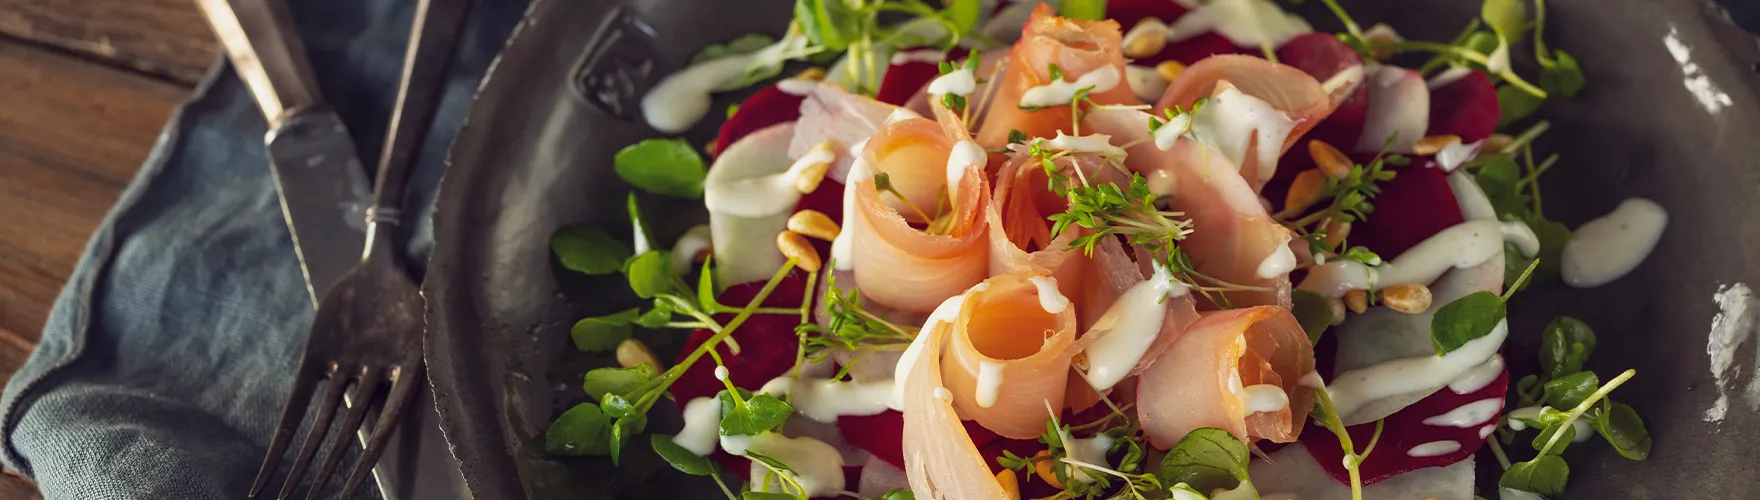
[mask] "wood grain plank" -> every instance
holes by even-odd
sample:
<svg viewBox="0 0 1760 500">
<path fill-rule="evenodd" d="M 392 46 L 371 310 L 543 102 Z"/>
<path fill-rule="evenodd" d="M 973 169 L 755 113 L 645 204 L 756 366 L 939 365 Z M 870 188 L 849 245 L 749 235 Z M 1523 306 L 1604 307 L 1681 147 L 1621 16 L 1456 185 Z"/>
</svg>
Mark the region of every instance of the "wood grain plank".
<svg viewBox="0 0 1760 500">
<path fill-rule="evenodd" d="M 189 84 L 196 82 L 216 59 L 219 47 L 193 0 L 0 0 L 0 33 L 80 53 L 125 67 Z"/>
<path fill-rule="evenodd" d="M 38 338 L 52 302 L 72 270 L 87 240 L 149 151 L 173 108 L 186 97 L 188 90 L 179 85 L 13 41 L 0 39 L 0 84 L 0 214 L 21 214 L 0 218 L 0 346 L 28 349 Z"/>
</svg>

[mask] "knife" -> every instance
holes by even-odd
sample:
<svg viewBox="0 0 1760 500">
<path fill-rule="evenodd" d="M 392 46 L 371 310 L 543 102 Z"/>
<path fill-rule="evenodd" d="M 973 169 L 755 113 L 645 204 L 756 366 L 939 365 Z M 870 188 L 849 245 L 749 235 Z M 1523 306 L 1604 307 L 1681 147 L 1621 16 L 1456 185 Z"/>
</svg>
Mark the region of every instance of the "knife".
<svg viewBox="0 0 1760 500">
<path fill-rule="evenodd" d="M 308 295 L 314 304 L 337 279 L 359 260 L 365 239 L 365 212 L 372 194 L 353 141 L 339 117 L 322 99 L 302 43 L 284 2 L 277 0 L 197 0 L 198 4 L 218 35 L 229 59 L 265 114 L 270 129 L 264 138 L 276 188 L 306 281 Z"/>
</svg>

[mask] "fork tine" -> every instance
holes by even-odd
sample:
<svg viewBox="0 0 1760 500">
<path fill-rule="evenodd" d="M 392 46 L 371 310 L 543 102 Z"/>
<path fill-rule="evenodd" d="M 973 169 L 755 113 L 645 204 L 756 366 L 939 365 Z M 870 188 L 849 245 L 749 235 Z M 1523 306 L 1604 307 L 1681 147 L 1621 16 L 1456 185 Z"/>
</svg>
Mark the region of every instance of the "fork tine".
<svg viewBox="0 0 1760 500">
<path fill-rule="evenodd" d="M 319 498 L 341 459 L 356 438 L 354 438 L 369 409 L 381 376 L 379 367 L 369 366 L 361 375 L 359 379 L 349 392 L 350 408 L 338 433 L 338 438 L 328 451 L 313 481 L 313 485 L 308 492 L 307 499 Z"/>
<path fill-rule="evenodd" d="M 296 432 L 298 424 L 302 421 L 319 374 L 319 363 L 312 359 L 303 357 L 295 373 L 294 385 L 284 405 L 282 413 L 276 425 L 270 446 L 248 493 L 248 498 L 256 498 L 273 475 L 283 452 Z"/>
<path fill-rule="evenodd" d="M 349 379 L 349 374 L 341 370 L 337 370 L 330 375 L 321 404 L 296 458 L 277 497 L 283 499 L 290 497 L 293 491 L 301 481 L 303 475 L 320 445 L 327 440 L 329 428 L 337 407 L 341 401 L 342 393 Z"/>
<path fill-rule="evenodd" d="M 417 380 L 422 380 L 420 361 L 418 359 L 414 369 L 393 368 L 390 377 L 394 383 L 376 422 L 370 442 L 354 466 L 344 485 L 341 498 L 350 498 L 365 482 L 377 460 L 383 452 L 403 412 L 407 407 Z"/>
</svg>

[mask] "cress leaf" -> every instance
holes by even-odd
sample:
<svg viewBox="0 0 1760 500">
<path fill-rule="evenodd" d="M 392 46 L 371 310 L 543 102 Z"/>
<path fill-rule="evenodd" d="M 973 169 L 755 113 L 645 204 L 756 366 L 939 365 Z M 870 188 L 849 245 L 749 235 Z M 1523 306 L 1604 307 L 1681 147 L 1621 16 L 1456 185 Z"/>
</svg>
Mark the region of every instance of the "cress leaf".
<svg viewBox="0 0 1760 500">
<path fill-rule="evenodd" d="M 962 36 L 972 31 L 982 14 L 983 0 L 952 0 L 947 2 L 947 6 L 942 12 L 945 17 L 954 23 L 957 33 Z"/>
<path fill-rule="evenodd" d="M 1563 459 L 1555 455 L 1543 455 L 1531 461 L 1516 463 L 1504 472 L 1499 482 L 1500 487 L 1535 493 L 1556 498 L 1563 496 L 1569 473 L 1569 467 Z"/>
<path fill-rule="evenodd" d="M 1304 290 L 1295 290 L 1292 295 L 1293 303 L 1292 311 L 1307 334 L 1312 343 L 1317 343 L 1325 331 L 1331 324 L 1334 319 L 1333 312 L 1328 300 L 1324 297 L 1316 293 Z"/>
<path fill-rule="evenodd" d="M 881 500 L 914 500 L 914 493 L 907 489 L 898 488 L 889 491 L 879 498 Z"/>
<path fill-rule="evenodd" d="M 1519 379 L 1516 385 L 1516 390 L 1518 397 L 1518 407 L 1524 407 L 1533 406 L 1540 402 L 1540 398 L 1542 394 L 1542 388 L 1537 375 L 1530 374 Z"/>
<path fill-rule="evenodd" d="M 568 226 L 557 230 L 552 236 L 550 244 L 553 251 L 565 268 L 591 275 L 602 275 L 617 272 L 632 253 L 629 247 L 598 228 L 583 226 Z"/>
<path fill-rule="evenodd" d="M 1066 18 L 1085 20 L 1101 20 L 1106 18 L 1106 0 L 1063 0 L 1060 5 L 1059 15 Z"/>
<path fill-rule="evenodd" d="M 756 52 L 769 46 L 776 42 L 773 38 L 764 34 L 753 33 L 742 36 L 724 44 L 710 45 L 697 54 L 691 61 L 692 65 L 736 55 L 742 55 Z"/>
<path fill-rule="evenodd" d="M 609 453 L 611 436 L 611 421 L 603 414 L 598 406 L 590 403 L 580 403 L 562 414 L 548 429 L 545 436 L 545 451 L 553 455 L 603 455 Z"/>
<path fill-rule="evenodd" d="M 821 46 L 833 52 L 843 52 L 857 36 L 860 31 L 860 14 L 852 9 L 842 0 L 797 0 L 794 9 L 794 20 L 799 23 L 808 40 L 814 45 Z"/>
<path fill-rule="evenodd" d="M 674 468 L 687 474 L 701 476 L 706 476 L 714 473 L 714 465 L 705 457 L 697 455 L 677 444 L 674 440 L 674 436 L 655 434 L 650 436 L 651 446 L 657 454 Z"/>
<path fill-rule="evenodd" d="M 621 177 L 631 185 L 651 193 L 683 199 L 700 199 L 703 194 L 703 182 L 706 175 L 704 160 L 688 143 L 679 139 L 648 139 L 622 149 L 614 156 L 614 168 Z"/>
<path fill-rule="evenodd" d="M 1599 388 L 1600 382 L 1597 376 L 1592 372 L 1582 371 L 1554 379 L 1544 384 L 1545 404 L 1555 408 L 1574 408 L 1585 400 Z"/>
<path fill-rule="evenodd" d="M 1561 271 L 1563 249 L 1570 239 L 1573 233 L 1568 227 L 1560 223 L 1547 219 L 1536 214 L 1529 214 L 1523 219 L 1534 232 L 1540 244 L 1540 251 L 1536 256 L 1540 261 L 1535 273 L 1535 280 L 1545 279 L 1549 280 L 1558 277 Z"/>
<path fill-rule="evenodd" d="M 1580 320 L 1562 315 L 1549 323 L 1543 331 L 1539 351 L 1539 362 L 1547 380 L 1555 379 L 1574 373 L 1582 371 L 1584 364 L 1596 347 L 1596 337 L 1591 328 Z"/>
<path fill-rule="evenodd" d="M 634 319 L 633 322 L 638 325 L 649 328 L 662 328 L 671 322 L 675 312 L 670 302 L 658 299 L 654 301 L 654 308 Z"/>
<path fill-rule="evenodd" d="M 637 415 L 637 409 L 630 401 L 620 394 L 614 393 L 607 393 L 601 400 L 601 409 L 608 417 L 621 419 L 635 415 Z"/>
<path fill-rule="evenodd" d="M 647 252 L 636 257 L 629 262 L 625 271 L 631 289 L 640 297 L 644 299 L 651 299 L 660 294 L 668 292 L 671 287 L 673 278 L 670 273 L 671 266 L 669 252 L 661 250 L 656 250 Z"/>
<path fill-rule="evenodd" d="M 1489 55 L 1496 49 L 1499 44 L 1499 39 L 1495 33 L 1481 30 L 1473 33 L 1465 38 L 1460 46 L 1481 54 Z"/>
<path fill-rule="evenodd" d="M 743 405 L 738 402 L 725 390 L 718 395 L 724 412 L 720 425 L 720 435 L 754 435 L 779 427 L 793 412 L 793 407 L 788 403 L 767 394 L 758 394 L 747 397 Z M 741 389 L 741 393 L 746 394 L 745 390 Z"/>
<path fill-rule="evenodd" d="M 609 453 L 615 466 L 620 463 L 621 449 L 628 440 L 638 435 L 645 429 L 647 418 L 645 414 L 632 414 L 617 418 L 611 427 L 609 447 Z"/>
<path fill-rule="evenodd" d="M 584 392 L 596 400 L 604 401 L 608 395 L 616 395 L 626 399 L 635 398 L 634 391 L 653 379 L 656 373 L 655 368 L 646 364 L 642 364 L 632 368 L 604 367 L 588 371 L 584 377 L 583 386 Z"/>
<path fill-rule="evenodd" d="M 1526 214 L 1529 204 L 1529 199 L 1517 186 L 1522 175 L 1520 166 L 1509 156 L 1500 156 L 1479 168 L 1475 174 L 1474 179 L 1486 196 L 1498 216 L 1519 217 Z"/>
<path fill-rule="evenodd" d="M 632 331 L 630 324 L 640 316 L 639 308 L 633 308 L 606 316 L 584 318 L 576 322 L 571 329 L 571 338 L 576 348 L 585 352 L 605 352 L 615 349 L 620 342 L 631 337 Z"/>
<path fill-rule="evenodd" d="M 1592 427 L 1623 456 L 1632 460 L 1645 460 L 1648 456 L 1653 444 L 1642 420 L 1629 405 L 1610 401 L 1606 410 L 1599 412 L 1591 422 Z"/>
<path fill-rule="evenodd" d="M 1482 3 L 1481 17 L 1495 32 L 1505 40 L 1510 41 L 1519 39 L 1525 31 L 1527 23 L 1527 17 L 1526 0 L 1487 0 Z"/>
<path fill-rule="evenodd" d="M 1533 263 L 1534 259 L 1524 256 L 1518 247 L 1512 243 L 1506 243 L 1504 251 L 1505 268 L 1504 279 L 1505 286 L 1514 286 L 1516 291 L 1521 291 L 1533 283 L 1532 279 L 1516 286 L 1520 277 Z"/>
<path fill-rule="evenodd" d="M 1163 460 L 1158 476 L 1163 484 L 1173 484 L 1184 483 L 1199 491 L 1214 491 L 1218 489 L 1233 489 L 1248 478 L 1247 465 L 1250 456 L 1245 445 L 1228 431 L 1215 428 L 1200 428 L 1189 433 L 1179 441 Z"/>
<path fill-rule="evenodd" d="M 1533 95 L 1522 89 L 1508 84 L 1498 87 L 1496 92 L 1500 114 L 1498 128 L 1501 129 L 1532 116 L 1541 106 L 1543 99 Z"/>
<path fill-rule="evenodd" d="M 1465 296 L 1444 306 L 1436 312 L 1431 322 L 1433 345 L 1438 356 L 1442 356 L 1459 348 L 1471 341 L 1490 335 L 1505 318 L 1507 313 L 1504 303 L 1498 295 L 1487 291 L 1480 291 Z"/>
<path fill-rule="evenodd" d="M 1531 425 L 1538 424 L 1535 428 L 1540 429 L 1540 433 L 1534 439 L 1530 445 L 1541 455 L 1549 454 L 1554 455 L 1562 454 L 1567 447 L 1574 442 L 1576 435 L 1576 424 L 1567 422 L 1568 412 L 1555 409 L 1548 406 L 1542 408 L 1536 420 L 1524 420 Z M 1553 442 L 1551 450 L 1544 449 L 1548 442 Z M 1562 434 L 1556 441 L 1552 440 L 1555 434 Z"/>
<path fill-rule="evenodd" d="M 1556 50 L 1555 55 L 1555 60 L 1552 64 L 1543 66 L 1540 82 L 1540 86 L 1550 95 L 1557 95 L 1567 98 L 1575 97 L 1581 90 L 1585 84 L 1585 78 L 1575 59 L 1563 50 Z"/>
<path fill-rule="evenodd" d="M 746 491 L 741 493 L 741 500 L 798 500 L 798 496 L 783 493 L 752 491 Z"/>
</svg>

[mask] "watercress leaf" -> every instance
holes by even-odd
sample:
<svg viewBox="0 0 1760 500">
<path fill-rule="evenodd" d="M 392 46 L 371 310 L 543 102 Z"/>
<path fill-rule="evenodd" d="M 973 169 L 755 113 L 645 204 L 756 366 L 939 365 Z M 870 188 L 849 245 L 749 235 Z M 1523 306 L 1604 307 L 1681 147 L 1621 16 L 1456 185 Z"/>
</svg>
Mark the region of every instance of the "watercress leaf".
<svg viewBox="0 0 1760 500">
<path fill-rule="evenodd" d="M 1292 295 L 1293 303 L 1292 311 L 1313 343 L 1317 343 L 1324 332 L 1331 324 L 1334 319 L 1333 311 L 1327 299 L 1319 294 L 1304 290 L 1295 290 Z"/>
<path fill-rule="evenodd" d="M 1574 424 L 1566 425 L 1561 422 L 1545 426 L 1533 440 L 1531 444 L 1538 454 L 1548 454 L 1555 455 L 1562 454 L 1568 446 L 1574 442 L 1576 435 L 1576 428 Z M 1550 450 L 1544 449 L 1548 442 L 1552 443 Z M 1552 436 L 1556 434 L 1563 434 L 1555 440 Z"/>
<path fill-rule="evenodd" d="M 1556 498 L 1563 496 L 1569 473 L 1569 467 L 1563 459 L 1555 455 L 1543 455 L 1531 461 L 1513 464 L 1501 477 L 1499 483 L 1500 487 L 1535 493 Z"/>
<path fill-rule="evenodd" d="M 1512 243 L 1506 243 L 1504 251 L 1505 268 L 1504 279 L 1505 284 L 1514 288 L 1514 291 L 1521 291 L 1533 283 L 1532 279 L 1518 284 L 1520 276 L 1533 264 L 1534 259 L 1524 256 L 1518 247 Z"/>
<path fill-rule="evenodd" d="M 1505 319 L 1507 311 L 1503 302 L 1498 295 L 1487 291 L 1479 291 L 1462 297 L 1444 306 L 1436 312 L 1431 322 L 1433 344 L 1438 356 L 1445 355 L 1473 340 L 1488 336 Z"/>
<path fill-rule="evenodd" d="M 1605 410 L 1598 413 L 1591 423 L 1592 427 L 1623 456 L 1632 460 L 1645 460 L 1649 455 L 1652 445 L 1652 440 L 1647 431 L 1642 420 L 1630 406 L 1616 402 L 1610 402 Z"/>
<path fill-rule="evenodd" d="M 633 399 L 638 396 L 631 392 L 653 379 L 656 373 L 655 368 L 646 364 L 642 364 L 632 368 L 606 367 L 598 368 L 585 373 L 583 384 L 584 392 L 596 400 L 604 401 L 608 395 L 616 395 L 626 399 Z"/>
<path fill-rule="evenodd" d="M 553 455 L 603 455 L 609 453 L 611 420 L 603 414 L 598 406 L 590 403 L 581 403 L 563 413 L 548 429 L 545 436 L 545 451 Z"/>
<path fill-rule="evenodd" d="M 604 316 L 584 318 L 576 322 L 571 329 L 571 338 L 576 348 L 585 352 L 605 352 L 615 349 L 620 342 L 631 337 L 632 330 L 629 324 L 640 315 L 639 308 L 634 308 Z"/>
<path fill-rule="evenodd" d="M 601 409 L 608 417 L 621 419 L 637 414 L 637 409 L 630 401 L 620 394 L 614 393 L 606 393 L 601 399 Z"/>
<path fill-rule="evenodd" d="M 725 92 L 744 88 L 775 77 L 780 74 L 786 63 L 817 54 L 824 49 L 812 46 L 806 34 L 791 30 L 782 40 L 760 48 L 752 52 L 743 70 L 738 76 L 722 82 L 711 90 L 715 92 Z"/>
<path fill-rule="evenodd" d="M 751 491 L 746 491 L 741 493 L 741 500 L 798 500 L 798 496 L 782 493 Z"/>
<path fill-rule="evenodd" d="M 1250 456 L 1245 445 L 1228 431 L 1215 428 L 1202 428 L 1192 431 L 1179 441 L 1163 460 L 1158 476 L 1163 484 L 1173 484 L 1184 483 L 1199 491 L 1214 491 L 1218 489 L 1233 489 L 1248 478 L 1247 465 Z"/>
<path fill-rule="evenodd" d="M 1481 18 L 1500 36 L 1507 40 L 1518 40 L 1525 31 L 1527 23 L 1526 0 L 1484 0 L 1481 9 Z"/>
<path fill-rule="evenodd" d="M 1529 374 L 1518 380 L 1516 387 L 1519 399 L 1517 407 L 1525 407 L 1532 406 L 1538 403 L 1541 392 L 1541 386 L 1538 376 L 1533 374 Z"/>
<path fill-rule="evenodd" d="M 680 139 L 648 139 L 622 149 L 614 156 L 614 168 L 623 179 L 631 185 L 651 193 L 683 199 L 700 199 L 703 194 L 703 182 L 706 175 L 704 160 L 688 143 Z"/>
<path fill-rule="evenodd" d="M 566 226 L 553 233 L 550 243 L 552 251 L 558 258 L 565 268 L 591 275 L 602 275 L 617 272 L 625 261 L 632 253 L 629 247 L 598 228 L 585 226 Z"/>
<path fill-rule="evenodd" d="M 650 436 L 651 446 L 657 454 L 674 468 L 687 474 L 705 476 L 713 474 L 715 469 L 713 463 L 709 461 L 707 457 L 699 456 L 680 446 L 673 440 L 674 436 L 655 434 Z"/>
<path fill-rule="evenodd" d="M 1585 84 L 1585 78 L 1575 59 L 1563 50 L 1556 50 L 1555 55 L 1555 60 L 1552 64 L 1543 66 L 1540 82 L 1540 86 L 1550 95 L 1557 95 L 1567 98 L 1575 97 L 1581 90 Z"/>
<path fill-rule="evenodd" d="M 842 0 L 797 0 L 794 9 L 794 20 L 799 23 L 806 37 L 815 45 L 822 46 L 830 51 L 841 52 L 847 48 L 860 31 L 860 14 L 851 8 Z"/>
<path fill-rule="evenodd" d="M 943 16 L 954 23 L 957 34 L 963 35 L 972 31 L 982 14 L 982 0 L 953 0 L 946 2 L 947 6 L 942 12 Z"/>
<path fill-rule="evenodd" d="M 1596 337 L 1591 328 L 1580 320 L 1566 316 L 1560 316 L 1547 325 L 1543 331 L 1539 351 L 1539 359 L 1542 370 L 1548 380 L 1555 379 L 1581 371 L 1584 364 L 1596 347 Z"/>
<path fill-rule="evenodd" d="M 1499 124 L 1497 128 L 1501 129 L 1531 116 L 1537 111 L 1543 102 L 1542 98 L 1533 95 L 1522 89 L 1506 84 L 1498 87 L 1496 92 L 1500 114 Z"/>
<path fill-rule="evenodd" d="M 1479 168 L 1475 175 L 1475 180 L 1487 197 L 1498 216 L 1519 217 L 1526 214 L 1529 205 L 1528 198 L 1517 186 L 1522 175 L 1520 166 L 1509 156 L 1501 156 Z"/>
<path fill-rule="evenodd" d="M 1531 213 L 1522 218 L 1534 232 L 1540 243 L 1540 251 L 1536 256 L 1540 261 L 1534 276 L 1535 280 L 1544 279 L 1551 280 L 1561 275 L 1561 269 L 1563 248 L 1570 239 L 1573 233 L 1567 226 Z"/>
<path fill-rule="evenodd" d="M 773 38 L 764 34 L 753 33 L 742 36 L 724 44 L 710 45 L 697 54 L 691 61 L 692 65 L 726 57 L 754 53 L 776 42 Z"/>
<path fill-rule="evenodd" d="M 1106 0 L 1063 0 L 1059 8 L 1059 15 L 1066 18 L 1085 20 L 1102 20 L 1106 18 Z"/>
<path fill-rule="evenodd" d="M 635 253 L 646 253 L 657 246 L 653 240 L 641 215 L 638 199 L 636 193 L 630 192 L 626 198 L 626 211 L 630 219 L 633 236 Z"/>
<path fill-rule="evenodd" d="M 788 403 L 767 394 L 760 394 L 747 397 L 743 405 L 738 402 L 726 391 L 722 391 L 719 396 L 723 410 L 723 416 L 720 425 L 720 435 L 755 435 L 780 426 L 793 412 L 793 407 Z"/>
<path fill-rule="evenodd" d="M 900 488 L 891 490 L 880 497 L 880 500 L 914 500 L 914 493 L 907 489 Z"/>
<path fill-rule="evenodd" d="M 609 447 L 609 453 L 615 465 L 620 463 L 621 450 L 625 442 L 644 431 L 647 421 L 646 414 L 632 414 L 617 418 L 611 427 Z"/>
<path fill-rule="evenodd" d="M 654 308 L 636 318 L 633 322 L 638 325 L 649 328 L 662 328 L 671 322 L 675 312 L 670 302 L 657 299 L 654 302 Z"/>
<path fill-rule="evenodd" d="M 655 250 L 641 254 L 629 262 L 625 271 L 631 288 L 638 296 L 644 299 L 651 299 L 660 294 L 668 292 L 671 288 L 673 279 L 670 273 L 670 261 L 669 252 L 661 250 Z"/>
<path fill-rule="evenodd" d="M 1592 372 L 1582 371 L 1551 380 L 1544 385 L 1545 403 L 1553 408 L 1574 408 L 1586 399 L 1599 388 L 1600 382 L 1597 376 Z"/>
<path fill-rule="evenodd" d="M 1492 32 L 1480 30 L 1473 33 L 1464 39 L 1460 46 L 1467 49 L 1481 54 L 1490 55 L 1496 48 L 1499 44 L 1499 40 L 1496 34 Z"/>
</svg>

